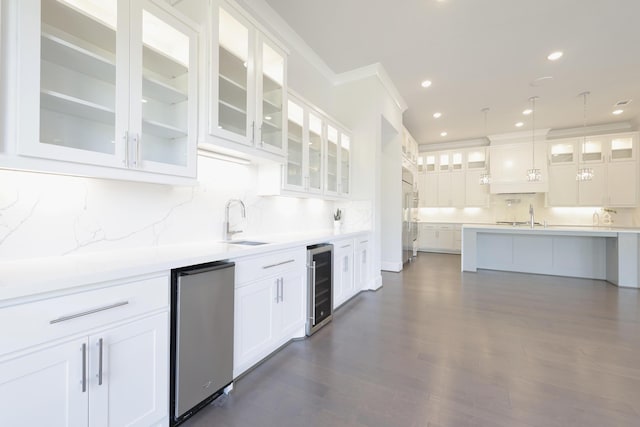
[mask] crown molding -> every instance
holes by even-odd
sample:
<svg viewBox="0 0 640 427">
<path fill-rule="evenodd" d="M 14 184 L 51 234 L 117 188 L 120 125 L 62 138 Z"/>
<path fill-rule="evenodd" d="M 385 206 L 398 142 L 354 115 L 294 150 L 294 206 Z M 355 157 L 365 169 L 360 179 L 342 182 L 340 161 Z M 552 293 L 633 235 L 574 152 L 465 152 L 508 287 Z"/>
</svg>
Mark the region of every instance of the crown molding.
<svg viewBox="0 0 640 427">
<path fill-rule="evenodd" d="M 547 139 L 555 139 L 573 137 L 580 137 L 586 135 L 590 136 L 611 133 L 629 131 L 635 130 L 635 126 L 629 121 L 625 121 L 623 122 L 619 122 L 581 127 L 558 129 L 551 129 L 547 135 Z"/>
<path fill-rule="evenodd" d="M 389 95 L 393 100 L 402 113 L 408 108 L 406 103 L 398 91 L 395 85 L 384 68 L 381 63 L 376 63 L 339 74 L 334 78 L 334 85 L 340 85 L 348 83 L 370 77 L 377 77 Z"/>
</svg>

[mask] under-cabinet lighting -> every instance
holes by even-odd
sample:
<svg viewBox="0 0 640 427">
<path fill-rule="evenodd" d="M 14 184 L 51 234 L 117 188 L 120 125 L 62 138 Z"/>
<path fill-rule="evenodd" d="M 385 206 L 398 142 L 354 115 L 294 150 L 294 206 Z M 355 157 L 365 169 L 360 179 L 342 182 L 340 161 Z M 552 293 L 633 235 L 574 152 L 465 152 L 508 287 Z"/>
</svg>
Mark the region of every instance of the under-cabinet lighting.
<svg viewBox="0 0 640 427">
<path fill-rule="evenodd" d="M 235 163 L 245 165 L 252 164 L 249 160 L 225 154 L 219 153 L 214 152 L 201 149 L 198 149 L 198 155 L 204 157 Z"/>
</svg>

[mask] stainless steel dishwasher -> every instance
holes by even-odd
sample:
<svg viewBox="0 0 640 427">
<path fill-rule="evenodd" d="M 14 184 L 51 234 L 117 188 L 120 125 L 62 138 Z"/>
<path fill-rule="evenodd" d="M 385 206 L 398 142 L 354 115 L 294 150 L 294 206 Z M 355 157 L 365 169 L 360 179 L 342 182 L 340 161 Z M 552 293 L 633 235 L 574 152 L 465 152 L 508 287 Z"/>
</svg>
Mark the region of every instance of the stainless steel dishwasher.
<svg viewBox="0 0 640 427">
<path fill-rule="evenodd" d="M 214 262 L 172 270 L 171 297 L 171 378 L 170 396 L 171 426 L 177 426 L 219 396 L 233 382 L 234 310 L 234 272 L 235 264 L 231 262 Z"/>
</svg>

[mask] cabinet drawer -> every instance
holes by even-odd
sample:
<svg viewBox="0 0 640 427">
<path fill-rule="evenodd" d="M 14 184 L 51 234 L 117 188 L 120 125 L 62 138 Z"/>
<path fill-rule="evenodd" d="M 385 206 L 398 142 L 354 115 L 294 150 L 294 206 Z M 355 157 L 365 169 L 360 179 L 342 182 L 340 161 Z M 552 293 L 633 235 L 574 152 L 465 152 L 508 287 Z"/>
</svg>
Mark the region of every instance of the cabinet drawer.
<svg viewBox="0 0 640 427">
<path fill-rule="evenodd" d="M 276 275 L 288 270 L 300 268 L 304 268 L 306 260 L 306 248 L 296 248 L 298 249 L 266 253 L 262 255 L 240 258 L 234 260 L 236 264 L 235 271 L 235 282 L 237 287 L 268 276 Z"/>
<path fill-rule="evenodd" d="M 5 325 L 7 332 L 0 342 L 0 355 L 75 334 L 154 310 L 169 307 L 169 279 L 168 275 L 119 284 L 101 289 L 87 291 L 8 307 L 0 309 L 0 324 Z"/>
</svg>

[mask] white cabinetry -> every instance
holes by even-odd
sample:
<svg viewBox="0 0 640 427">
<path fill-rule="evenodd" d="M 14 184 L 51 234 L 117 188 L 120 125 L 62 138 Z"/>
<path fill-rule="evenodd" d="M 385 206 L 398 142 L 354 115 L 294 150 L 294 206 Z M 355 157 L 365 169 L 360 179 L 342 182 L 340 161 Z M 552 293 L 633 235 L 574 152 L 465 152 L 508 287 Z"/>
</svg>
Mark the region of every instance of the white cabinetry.
<svg viewBox="0 0 640 427">
<path fill-rule="evenodd" d="M 338 126 L 333 123 L 329 122 L 326 128 L 326 139 L 325 184 L 324 191 L 325 195 L 345 197 L 349 195 L 350 189 L 351 137 L 343 130 Z"/>
<path fill-rule="evenodd" d="M 168 274 L 159 277 L 38 301 L 8 306 L 0 309 L 0 320 L 5 325 L 20 319 L 31 319 L 24 323 L 23 332 L 4 338 L 0 348 L 0 406 L 5 424 L 10 425 L 112 426 L 128 425 L 145 426 L 166 422 L 168 415 L 169 324 L 168 315 Z"/>
<path fill-rule="evenodd" d="M 549 191 L 547 195 L 547 205 L 551 206 L 624 207 L 637 207 L 638 175 L 638 161 L 635 152 L 637 148 L 637 133 L 632 133 L 560 140 L 549 143 Z M 579 168 L 591 168 L 594 176 L 589 181 L 576 181 L 576 175 Z"/>
<path fill-rule="evenodd" d="M 418 232 L 418 248 L 420 251 L 431 252 L 456 253 L 460 253 L 461 249 L 461 224 L 455 224 L 419 223 Z"/>
<path fill-rule="evenodd" d="M 354 288 L 355 292 L 358 292 L 367 286 L 368 286 L 371 275 L 371 246 L 369 243 L 369 236 L 367 235 L 355 239 L 356 243 L 355 264 L 355 283 Z"/>
<path fill-rule="evenodd" d="M 535 143 L 535 150 L 531 142 L 523 142 L 510 143 L 506 140 L 497 145 L 490 145 L 490 172 L 491 176 L 490 193 L 514 193 L 547 192 L 549 184 L 547 169 L 546 144 L 542 143 Z M 541 171 L 542 180 L 538 182 L 528 182 L 526 172 L 534 166 Z"/>
<path fill-rule="evenodd" d="M 485 207 L 489 206 L 489 186 L 486 184 L 480 184 L 480 179 L 482 175 L 487 173 L 488 169 L 487 152 L 486 147 L 478 147 L 465 150 L 465 162 L 466 166 L 465 181 L 465 198 L 464 207 Z"/>
<path fill-rule="evenodd" d="M 202 148 L 210 148 L 217 145 L 281 161 L 285 151 L 286 102 L 287 84 L 286 74 L 287 66 L 287 54 L 283 48 L 270 39 L 251 22 L 241 10 L 228 4 L 217 6 L 218 2 L 213 2 L 211 45 L 211 71 L 209 113 L 208 121 L 209 125 L 208 133 L 223 139 L 209 138 L 201 144 Z"/>
<path fill-rule="evenodd" d="M 355 294 L 354 279 L 354 246 L 353 239 L 346 239 L 333 242 L 334 248 L 334 279 L 333 288 L 334 292 L 333 301 L 335 309 Z"/>
<path fill-rule="evenodd" d="M 275 252 L 253 257 L 236 259 L 236 276 L 234 346 L 234 379 L 294 337 L 304 335 L 306 283 L 305 253 L 304 248 Z"/>
<path fill-rule="evenodd" d="M 123 179 L 160 180 L 149 173 L 185 177 L 196 177 L 197 95 L 197 32 L 192 24 L 163 2 L 114 0 L 102 2 L 96 7 L 80 2 L 67 3 L 50 0 L 24 0 L 16 3 L 18 20 L 16 120 L 17 145 L 14 159 L 20 167 Z M 59 162 L 28 161 L 29 157 Z"/>
</svg>

